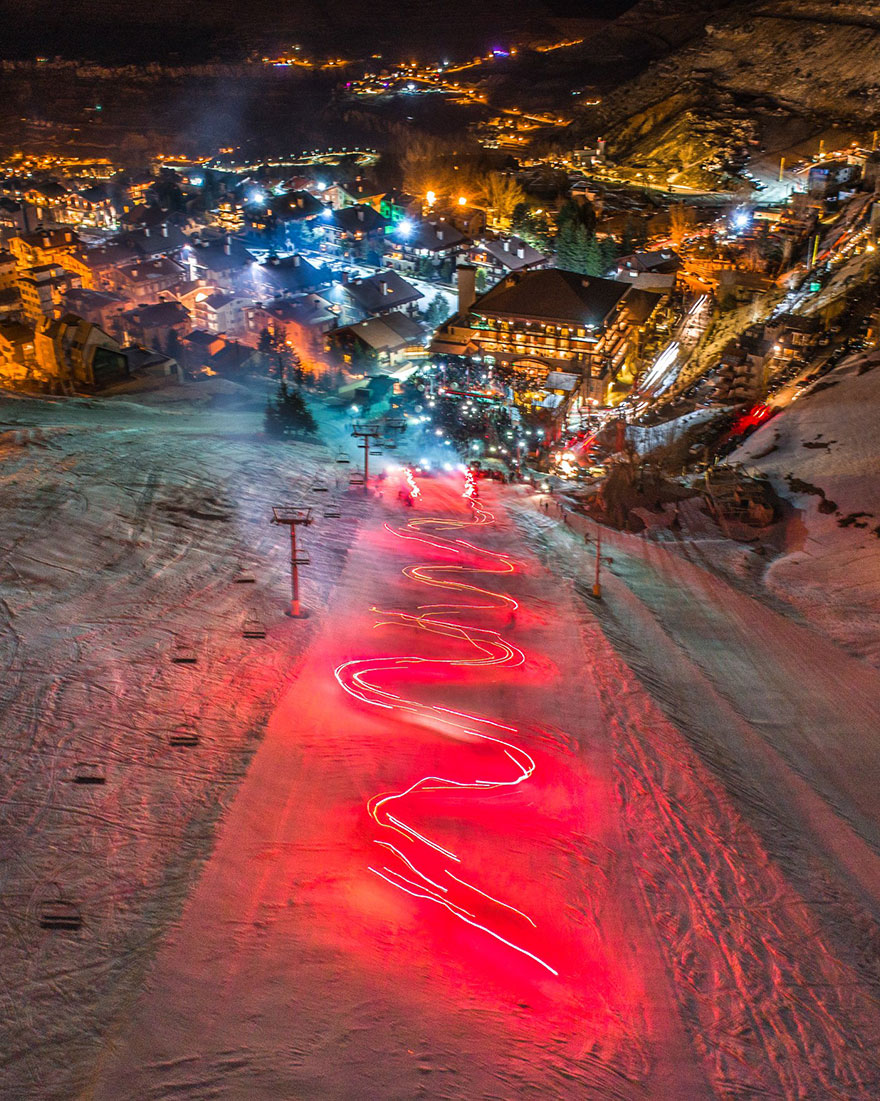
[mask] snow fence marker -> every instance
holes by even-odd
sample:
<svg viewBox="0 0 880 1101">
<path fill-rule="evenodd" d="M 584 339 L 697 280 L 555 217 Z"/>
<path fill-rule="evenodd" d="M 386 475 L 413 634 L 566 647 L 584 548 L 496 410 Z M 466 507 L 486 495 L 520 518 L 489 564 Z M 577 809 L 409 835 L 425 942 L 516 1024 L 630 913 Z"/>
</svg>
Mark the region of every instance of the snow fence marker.
<svg viewBox="0 0 880 1101">
<path fill-rule="evenodd" d="M 71 769 L 71 773 L 68 777 L 69 782 L 80 785 L 104 785 L 106 781 L 106 773 L 103 765 L 97 762 L 76 762 Z"/>
<path fill-rule="evenodd" d="M 53 897 L 43 899 L 38 905 L 38 922 L 41 928 L 55 930 L 75 931 L 82 927 L 82 915 L 79 907 L 73 902 L 65 897 L 58 884 L 53 884 Z"/>
<path fill-rule="evenodd" d="M 168 744 L 172 747 L 182 747 L 189 748 L 197 746 L 200 740 L 198 734 L 190 728 L 186 727 L 180 727 L 170 733 L 168 739 Z"/>
<path fill-rule="evenodd" d="M 264 639 L 266 636 L 266 627 L 259 619 L 253 617 L 245 619 L 242 630 L 242 636 L 246 639 Z"/>
</svg>

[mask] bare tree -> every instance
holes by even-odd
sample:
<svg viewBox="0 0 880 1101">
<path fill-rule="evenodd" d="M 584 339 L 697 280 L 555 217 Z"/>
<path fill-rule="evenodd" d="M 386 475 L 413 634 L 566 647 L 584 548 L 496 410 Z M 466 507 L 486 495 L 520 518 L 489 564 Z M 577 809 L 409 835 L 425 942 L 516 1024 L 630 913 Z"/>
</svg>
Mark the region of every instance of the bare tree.
<svg viewBox="0 0 880 1101">
<path fill-rule="evenodd" d="M 484 180 L 483 189 L 490 220 L 504 228 L 509 228 L 514 211 L 519 204 L 525 202 L 526 195 L 523 189 L 513 177 L 498 173 L 491 173 Z"/>
<path fill-rule="evenodd" d="M 680 248 L 684 240 L 692 230 L 696 222 L 696 216 L 693 208 L 683 203 L 676 203 L 669 208 L 669 238 L 676 249 Z"/>
</svg>

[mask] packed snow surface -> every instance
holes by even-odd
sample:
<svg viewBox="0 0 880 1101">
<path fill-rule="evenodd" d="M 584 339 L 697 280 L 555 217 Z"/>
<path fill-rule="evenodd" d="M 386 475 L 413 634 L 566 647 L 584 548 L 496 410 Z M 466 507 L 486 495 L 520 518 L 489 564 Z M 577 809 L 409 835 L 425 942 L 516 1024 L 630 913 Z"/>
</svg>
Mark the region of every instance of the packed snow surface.
<svg viewBox="0 0 880 1101">
<path fill-rule="evenodd" d="M 3 411 L 4 741 L 0 1096 L 41 1099 L 384 1098 L 847 1099 L 880 1097 L 877 921 L 880 909 L 880 793 L 876 741 L 880 673 L 821 633 L 707 571 L 688 549 L 605 532 L 601 602 L 591 598 L 596 528 L 584 518 L 540 511 L 524 489 L 481 482 L 479 510 L 465 496 L 461 473 L 419 479 L 420 496 L 408 507 L 403 477 L 352 493 L 326 450 L 261 441 L 258 410 L 73 402 L 10 402 Z M 310 529 L 305 621 L 286 620 L 288 532 L 268 525 L 270 505 L 308 498 L 317 478 L 343 513 Z M 79 908 L 81 929 L 45 929 L 39 920 L 60 893 Z M 267 638 L 244 640 L 242 622 L 257 616 Z M 86 767 L 103 770 L 104 784 L 75 783 Z M 169 734 L 183 727 L 199 740 L 171 746 Z"/>
<path fill-rule="evenodd" d="M 781 414 L 761 427 L 730 459 L 768 474 L 777 492 L 798 510 L 789 525 L 786 551 L 769 566 L 765 580 L 769 592 L 788 601 L 852 651 L 880 666 L 880 411 L 880 352 L 854 355 L 804 393 Z"/>
</svg>

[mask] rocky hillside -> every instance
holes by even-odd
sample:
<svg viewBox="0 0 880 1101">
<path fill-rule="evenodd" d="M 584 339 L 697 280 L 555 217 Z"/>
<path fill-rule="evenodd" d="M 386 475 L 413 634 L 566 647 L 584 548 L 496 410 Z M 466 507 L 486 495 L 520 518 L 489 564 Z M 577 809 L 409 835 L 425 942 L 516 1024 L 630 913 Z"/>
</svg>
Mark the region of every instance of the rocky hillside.
<svg viewBox="0 0 880 1101">
<path fill-rule="evenodd" d="M 579 130 L 586 136 L 602 134 L 608 137 L 612 154 L 635 166 L 658 172 L 682 172 L 679 182 L 700 186 L 724 183 L 727 171 L 735 172 L 745 155 L 759 145 L 762 131 L 788 128 L 800 138 L 835 124 L 874 129 L 880 108 L 880 0 L 764 0 L 726 5 L 700 24 L 695 12 L 683 21 L 680 4 L 651 0 L 639 4 L 615 24 L 630 27 L 641 19 L 649 27 L 666 25 L 660 14 L 666 8 L 677 13 L 678 38 L 639 75 L 607 95 L 600 109 L 585 109 Z M 755 121 L 759 134 L 750 132 Z"/>
</svg>

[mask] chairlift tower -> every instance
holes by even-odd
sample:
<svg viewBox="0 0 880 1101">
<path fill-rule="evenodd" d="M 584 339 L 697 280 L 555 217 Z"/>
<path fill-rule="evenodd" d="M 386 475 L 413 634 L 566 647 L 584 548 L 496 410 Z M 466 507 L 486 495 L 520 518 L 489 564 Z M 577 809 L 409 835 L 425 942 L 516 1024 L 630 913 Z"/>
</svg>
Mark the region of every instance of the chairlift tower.
<svg viewBox="0 0 880 1101">
<path fill-rule="evenodd" d="M 351 435 L 360 441 L 359 446 L 363 449 L 364 455 L 363 480 L 364 492 L 368 491 L 370 441 L 374 440 L 374 447 L 384 434 L 384 428 L 377 423 L 361 422 L 355 422 Z"/>
<path fill-rule="evenodd" d="M 372 439 L 374 452 L 379 455 L 378 446 L 384 440 L 388 441 L 386 445 L 393 450 L 397 446 L 396 434 L 402 433 L 405 428 L 405 421 L 401 418 L 370 422 L 355 422 L 351 435 L 361 441 L 359 445 L 364 450 L 364 462 L 363 481 L 365 493 L 368 487 L 370 443 Z M 353 479 L 351 484 L 360 484 Z"/>
<path fill-rule="evenodd" d="M 311 508 L 294 506 L 274 506 L 272 523 L 289 526 L 290 534 L 291 556 L 290 560 L 291 570 L 291 597 L 289 615 L 294 618 L 304 617 L 300 607 L 298 568 L 302 565 L 309 565 L 310 557 L 307 551 L 297 547 L 296 535 L 297 527 L 302 526 L 308 526 L 312 523 Z"/>
</svg>

